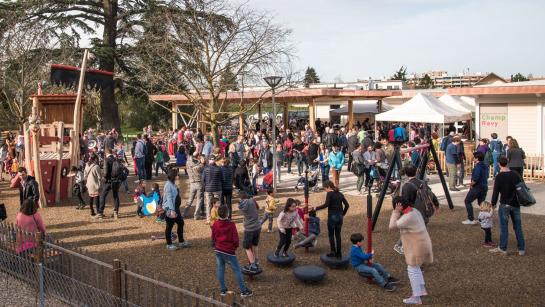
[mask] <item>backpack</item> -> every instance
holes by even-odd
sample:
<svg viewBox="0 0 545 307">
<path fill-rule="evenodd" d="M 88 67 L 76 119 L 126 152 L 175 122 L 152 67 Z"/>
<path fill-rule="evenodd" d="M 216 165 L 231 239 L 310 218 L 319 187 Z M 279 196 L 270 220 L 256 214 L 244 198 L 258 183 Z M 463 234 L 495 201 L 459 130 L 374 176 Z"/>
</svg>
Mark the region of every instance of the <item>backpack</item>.
<svg viewBox="0 0 545 307">
<path fill-rule="evenodd" d="M 402 142 L 406 141 L 405 130 L 405 129 L 401 127 L 398 127 L 394 129 L 394 141 L 398 142 Z"/>
<path fill-rule="evenodd" d="M 418 186 L 415 184 L 409 181 L 409 183 L 417 188 L 417 193 L 415 202 L 412 206 L 416 209 L 421 213 L 426 223 L 429 219 L 434 214 L 435 210 L 434 206 L 437 201 L 436 197 L 432 191 L 426 183 L 421 181 Z"/>
<path fill-rule="evenodd" d="M 112 162 L 111 171 L 110 176 L 112 181 L 123 181 L 123 168 L 122 164 L 118 159 L 114 159 Z"/>
<path fill-rule="evenodd" d="M 449 141 L 450 137 L 448 136 L 446 137 L 444 137 L 441 142 L 440 146 L 440 150 L 442 151 L 446 151 L 447 146 L 449 145 Z"/>
</svg>

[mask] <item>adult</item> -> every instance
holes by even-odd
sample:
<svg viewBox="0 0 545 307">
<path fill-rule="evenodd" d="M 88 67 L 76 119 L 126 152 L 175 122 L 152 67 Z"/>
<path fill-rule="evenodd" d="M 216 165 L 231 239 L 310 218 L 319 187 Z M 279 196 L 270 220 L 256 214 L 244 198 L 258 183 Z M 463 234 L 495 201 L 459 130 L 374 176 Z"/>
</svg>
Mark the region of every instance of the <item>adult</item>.
<svg viewBox="0 0 545 307">
<path fill-rule="evenodd" d="M 511 139 L 509 142 L 509 149 L 506 155 L 508 161 L 508 165 L 509 169 L 515 172 L 523 179 L 524 161 L 526 158 L 524 150 L 520 148 L 518 143 L 516 139 Z"/>
<path fill-rule="evenodd" d="M 503 145 L 501 141 L 498 137 L 497 133 L 492 133 L 491 135 L 491 139 L 489 143 L 489 148 L 492 155 L 494 171 L 493 169 L 493 176 L 496 177 L 496 176 L 499 172 L 500 168 L 498 162 L 498 160 L 501 155 L 503 149 Z"/>
<path fill-rule="evenodd" d="M 114 149 L 117 143 L 117 141 L 115 137 L 113 136 L 113 132 L 111 131 L 110 130 L 104 140 L 104 148 L 106 149 L 108 148 L 112 150 Z"/>
<path fill-rule="evenodd" d="M 229 210 L 229 214 L 228 212 L 229 220 L 232 216 L 232 203 L 233 187 L 233 183 L 234 173 L 233 168 L 228 165 L 228 160 L 225 158 L 220 160 L 219 166 L 220 166 L 222 178 L 222 195 L 220 199 L 220 204 L 226 206 Z"/>
<path fill-rule="evenodd" d="M 327 181 L 329 181 L 329 176 L 330 166 L 328 161 L 329 159 L 329 151 L 322 142 L 319 146 L 319 151 L 318 160 L 320 164 L 321 173 L 322 179 L 322 184 L 323 184 Z"/>
<path fill-rule="evenodd" d="M 166 248 L 171 251 L 176 250 L 179 248 L 183 248 L 190 247 L 190 244 L 184 240 L 183 232 L 184 222 L 183 218 L 180 212 L 180 208 L 181 200 L 179 191 L 175 183 L 177 176 L 176 170 L 170 170 L 167 176 L 168 179 L 165 184 L 163 194 L 163 202 L 162 206 L 165 211 L 165 218 L 166 226 L 165 230 Z M 179 244 L 174 246 L 172 243 L 172 230 L 175 223 L 177 226 L 177 233 Z"/>
<path fill-rule="evenodd" d="M 329 154 L 329 159 L 328 161 L 331 168 L 332 179 L 334 184 L 335 184 L 335 187 L 339 188 L 340 175 L 342 167 L 344 164 L 344 154 L 341 152 L 336 144 L 332 145 L 332 150 Z"/>
<path fill-rule="evenodd" d="M 470 189 L 464 201 L 467 212 L 467 219 L 462 222 L 462 224 L 469 225 L 476 225 L 480 223 L 474 219 L 474 213 L 472 203 L 477 199 L 479 206 L 486 198 L 488 187 L 488 180 L 489 170 L 488 166 L 484 161 L 484 154 L 479 151 L 473 153 L 473 159 L 474 163 L 476 163 L 472 172 L 470 187 Z"/>
<path fill-rule="evenodd" d="M 462 186 L 463 188 L 464 184 L 463 181 L 465 177 L 465 160 L 466 160 L 464 143 L 463 142 L 460 137 L 460 141 L 456 148 L 458 153 L 459 158 L 457 166 L 457 173 L 458 171 L 457 178 L 457 186 Z"/>
<path fill-rule="evenodd" d="M 269 145 L 268 141 L 264 140 L 262 144 L 262 149 L 260 150 L 259 157 L 259 164 L 262 169 L 263 174 L 265 175 L 272 170 L 273 164 L 273 153 L 272 149 Z"/>
<path fill-rule="evenodd" d="M 307 161 L 306 156 L 303 151 L 304 151 L 305 145 L 302 141 L 298 136 L 295 140 L 293 148 L 294 155 L 296 160 L 297 170 L 298 168 L 298 175 L 301 176 L 303 172 L 303 165 L 307 165 Z"/>
<path fill-rule="evenodd" d="M 86 185 L 89 198 L 90 209 L 91 217 L 96 216 L 94 204 L 98 213 L 100 206 L 99 196 L 102 179 L 102 174 L 101 169 L 98 164 L 98 157 L 96 154 L 92 153 L 85 167 L 84 172 L 84 180 Z"/>
<path fill-rule="evenodd" d="M 331 181 L 327 181 L 324 185 L 326 192 L 326 199 L 324 204 L 313 209 L 316 210 L 321 210 L 327 208 L 328 210 L 328 215 L 327 226 L 331 252 L 326 256 L 333 257 L 342 258 L 341 237 L 341 233 L 343 222 L 343 218 L 346 214 L 349 208 L 349 204 L 345 197 Z"/>
<path fill-rule="evenodd" d="M 372 173 L 372 171 L 375 167 L 377 160 L 376 154 L 372 145 L 369 145 L 366 149 L 368 150 L 364 151 L 365 150 L 362 145 L 361 147 L 362 155 L 363 157 L 365 169 L 365 187 L 370 190 L 373 184 L 373 180 L 374 180 Z"/>
<path fill-rule="evenodd" d="M 425 284 L 421 267 L 424 263 L 429 263 L 433 262 L 433 257 L 432 244 L 423 218 L 419 211 L 411 207 L 408 201 L 402 197 L 397 196 L 392 202 L 394 209 L 391 216 L 389 226 L 389 230 L 399 229 L 402 243 L 404 247 L 404 254 L 407 266 L 408 275 L 412 290 L 412 297 L 402 300 L 406 304 L 421 304 L 421 297 L 428 295 Z"/>
<path fill-rule="evenodd" d="M 135 181 L 137 183 L 141 181 L 146 179 L 146 167 L 145 163 L 146 159 L 146 145 L 144 139 L 143 139 L 141 134 L 137 134 L 137 140 L 134 147 L 134 156 L 136 160 L 136 163 L 138 179 L 139 180 Z"/>
<path fill-rule="evenodd" d="M 25 167 L 19 167 L 17 170 L 17 176 L 12 179 L 10 186 L 12 188 L 19 188 L 20 202 L 20 206 L 22 207 L 24 201 L 28 199 L 33 200 L 36 204 L 39 202 L 40 196 L 39 187 L 38 183 L 33 176 L 28 175 L 27 171 Z"/>
<path fill-rule="evenodd" d="M 293 136 L 288 131 L 286 139 L 283 141 L 284 154 L 287 165 L 287 170 L 288 174 L 291 174 L 292 172 L 291 168 L 294 154 L 293 149 L 294 151 Z"/>
<path fill-rule="evenodd" d="M 202 176 L 202 183 L 204 188 L 205 196 L 206 223 L 210 225 L 210 215 L 212 203 L 212 198 L 222 199 L 222 181 L 223 179 L 221 170 L 216 164 L 216 156 L 211 155 L 208 161 L 209 161 L 208 165 L 203 169 Z"/>
<path fill-rule="evenodd" d="M 194 215 L 194 219 L 197 220 L 201 218 L 205 215 L 204 208 L 204 195 L 202 181 L 202 174 L 205 162 L 203 157 L 199 154 L 196 151 L 187 162 L 187 167 L 189 186 L 189 195 L 186 206 L 184 210 L 184 217 L 187 217 L 188 210 L 192 205 L 196 197 L 196 205 Z"/>
<path fill-rule="evenodd" d="M 254 193 L 251 182 L 249 176 L 245 161 L 241 161 L 235 171 L 233 177 L 233 182 L 236 188 L 240 190 L 240 191 L 244 191 L 249 195 L 253 195 Z"/>
<path fill-rule="evenodd" d="M 522 181 L 521 177 L 516 172 L 509 169 L 507 158 L 503 156 L 499 158 L 500 172 L 495 178 L 491 203 L 494 209 L 499 200 L 500 243 L 497 248 L 490 250 L 490 252 L 495 253 L 507 254 L 508 234 L 508 228 L 509 218 L 511 219 L 517 240 L 517 246 L 519 255 L 521 256 L 525 255 L 525 243 L 521 220 L 520 205 L 516 193 L 516 185 Z"/>
<path fill-rule="evenodd" d="M 311 142 L 308 147 L 308 159 L 309 163 L 314 163 L 317 161 L 319 154 L 319 146 L 317 143 L 317 139 L 312 137 Z"/>
<path fill-rule="evenodd" d="M 38 205 L 33 199 L 25 199 L 16 217 L 16 226 L 21 230 L 27 233 L 31 233 L 33 234 L 39 232 L 43 235 L 46 235 L 46 230 L 43 219 L 38 212 Z M 16 253 L 19 255 L 28 253 L 32 253 L 33 249 L 38 246 L 36 241 L 35 243 L 35 236 L 31 235 L 25 235 L 21 232 L 17 232 L 17 238 L 16 240 L 18 244 L 16 248 Z"/>
<path fill-rule="evenodd" d="M 104 211 L 106 203 L 106 199 L 110 191 L 112 191 L 112 193 L 114 204 L 114 208 L 113 215 L 114 219 L 118 219 L 118 214 L 120 203 L 119 194 L 121 170 L 121 163 L 112 153 L 111 149 L 107 148 L 105 152 L 106 156 L 105 162 L 104 177 L 104 183 L 101 190 L 100 197 L 100 205 L 97 211 L 97 217 L 101 220 L 104 216 Z"/>
<path fill-rule="evenodd" d="M 145 139 L 146 150 L 145 153 L 145 175 L 146 173 L 145 179 L 147 180 L 151 180 L 152 178 L 152 174 L 153 164 L 154 158 L 157 152 L 157 147 L 153 144 L 152 139 L 148 136 L 146 134 Z"/>
<path fill-rule="evenodd" d="M 359 143 L 358 138 L 356 132 L 354 128 L 352 128 L 348 134 L 347 137 L 347 148 L 349 156 L 348 163 L 348 170 L 351 170 L 352 163 L 354 158 L 352 154 L 356 149 L 357 148 Z"/>
<path fill-rule="evenodd" d="M 460 191 L 456 188 L 457 180 L 457 167 L 460 163 L 460 156 L 458 150 L 458 146 L 460 143 L 460 138 L 457 136 L 455 136 L 452 141 L 447 147 L 445 152 L 445 156 L 448 174 L 449 178 L 448 182 L 450 191 Z"/>
<path fill-rule="evenodd" d="M 202 150 L 202 153 L 205 157 L 207 159 L 209 158 L 213 151 L 214 147 L 210 136 L 207 135 L 204 142 Z"/>
<path fill-rule="evenodd" d="M 364 151 L 362 145 L 357 145 L 355 150 L 353 152 L 349 153 L 352 158 L 353 156 L 352 168 L 352 172 L 357 176 L 357 180 L 356 187 L 359 195 L 363 194 L 361 190 L 364 183 L 367 171 L 365 163 L 365 160 L 363 156 Z"/>
</svg>

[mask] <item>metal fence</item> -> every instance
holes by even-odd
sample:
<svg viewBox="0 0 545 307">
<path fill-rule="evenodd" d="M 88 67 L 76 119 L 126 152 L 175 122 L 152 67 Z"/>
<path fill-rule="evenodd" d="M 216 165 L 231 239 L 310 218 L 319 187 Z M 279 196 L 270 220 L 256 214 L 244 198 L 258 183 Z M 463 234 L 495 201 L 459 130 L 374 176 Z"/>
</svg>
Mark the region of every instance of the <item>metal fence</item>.
<svg viewBox="0 0 545 307">
<path fill-rule="evenodd" d="M 49 236 L 44 237 L 39 234 L 27 233 L 8 223 L 0 223 L 0 269 L 15 278 L 26 283 L 36 291 L 41 307 L 46 297 L 51 296 L 71 306 L 115 306 L 126 307 L 141 306 L 145 307 L 178 306 L 248 306 L 251 302 L 239 299 L 232 293 L 218 299 L 216 290 L 195 287 L 183 289 L 129 270 L 117 258 L 110 264 L 97 260 L 81 249 L 69 248 L 61 242 L 55 241 Z M 23 252 L 19 248 L 26 244 L 30 248 Z"/>
</svg>

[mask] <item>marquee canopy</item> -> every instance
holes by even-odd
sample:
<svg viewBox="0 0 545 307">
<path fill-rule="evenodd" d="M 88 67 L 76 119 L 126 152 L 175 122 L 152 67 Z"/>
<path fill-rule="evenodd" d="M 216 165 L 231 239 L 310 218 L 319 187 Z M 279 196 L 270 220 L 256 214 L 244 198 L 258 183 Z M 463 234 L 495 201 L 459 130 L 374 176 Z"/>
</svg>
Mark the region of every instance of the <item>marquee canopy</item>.
<svg viewBox="0 0 545 307">
<path fill-rule="evenodd" d="M 378 114 L 377 105 L 377 100 L 367 100 L 363 101 L 354 101 L 353 108 L 353 114 L 367 114 L 365 113 L 373 114 Z M 332 110 L 331 113 L 339 115 L 348 115 L 348 107 L 346 105 L 338 109 Z M 393 107 L 383 102 L 382 105 L 382 111 L 388 111 L 394 108 Z"/>
<path fill-rule="evenodd" d="M 379 114 L 375 116 L 376 121 L 397 122 L 410 122 L 433 123 L 451 123 L 471 119 L 471 112 L 463 112 L 449 107 L 435 97 L 425 94 L 419 93 L 411 99 L 400 106 L 389 111 Z"/>
<path fill-rule="evenodd" d="M 456 96 L 453 96 L 446 94 L 439 98 L 440 101 L 447 105 L 447 106 L 462 112 L 475 112 L 475 106 L 471 105 L 460 97 Z"/>
</svg>

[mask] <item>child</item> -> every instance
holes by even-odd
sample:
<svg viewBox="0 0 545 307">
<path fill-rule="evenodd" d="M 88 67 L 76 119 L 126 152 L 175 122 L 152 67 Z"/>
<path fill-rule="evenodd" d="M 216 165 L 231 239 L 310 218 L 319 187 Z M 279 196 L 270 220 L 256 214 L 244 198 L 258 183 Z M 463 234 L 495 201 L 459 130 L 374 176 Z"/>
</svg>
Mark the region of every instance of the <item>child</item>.
<svg viewBox="0 0 545 307">
<path fill-rule="evenodd" d="M 492 226 L 493 209 L 491 203 L 487 201 L 483 201 L 480 206 L 480 212 L 478 216 L 478 219 L 483 230 L 485 234 L 485 239 L 483 247 L 487 248 L 491 248 L 496 246 L 492 241 L 492 234 L 491 230 Z"/>
<path fill-rule="evenodd" d="M 258 205 L 254 199 L 249 196 L 244 192 L 239 192 L 240 198 L 239 209 L 244 218 L 243 224 L 244 226 L 244 234 L 243 247 L 245 250 L 248 258 L 249 264 L 248 266 L 244 266 L 243 269 L 252 273 L 258 273 L 261 269 L 258 263 L 257 257 L 258 253 L 258 245 L 260 237 L 261 225 L 259 219 Z"/>
<path fill-rule="evenodd" d="M 75 176 L 75 181 L 73 189 L 75 193 L 79 200 L 79 205 L 75 208 L 78 210 L 84 209 L 86 205 L 85 201 L 83 200 L 82 195 L 85 191 L 84 176 L 84 174 L 82 170 L 75 166 L 72 166 L 71 170 L 69 175 L 70 177 Z"/>
<path fill-rule="evenodd" d="M 308 177 L 308 181 L 309 189 L 311 189 L 315 192 L 319 190 L 319 188 L 317 184 L 320 171 L 318 168 L 313 168 L 312 166 L 309 170 Z M 296 192 L 299 191 L 299 187 L 300 185 L 304 187 L 306 179 L 307 178 L 303 175 L 304 176 L 300 176 L 296 184 L 295 188 L 294 188 Z"/>
<path fill-rule="evenodd" d="M 241 298 L 252 296 L 252 291 L 246 287 L 235 252 L 239 245 L 239 239 L 236 225 L 228 219 L 228 208 L 224 206 L 218 208 L 219 219 L 212 226 L 212 241 L 215 242 L 215 249 L 217 268 L 217 277 L 220 284 L 220 294 L 223 296 L 227 294 L 227 290 L 224 276 L 226 263 L 230 265 L 234 273 L 241 292 Z"/>
<path fill-rule="evenodd" d="M 274 190 L 271 189 L 267 191 L 267 197 L 265 201 L 266 203 L 265 208 L 265 212 L 263 218 L 260 222 L 262 226 L 268 219 L 268 228 L 267 232 L 270 233 L 272 232 L 272 227 L 274 214 L 277 208 L 278 201 L 274 197 Z"/>
<path fill-rule="evenodd" d="M 258 159 L 256 158 L 255 157 L 252 161 L 253 164 L 252 165 L 251 173 L 253 192 L 254 190 L 254 195 L 256 195 L 258 190 L 257 189 L 257 178 L 258 180 L 260 169 L 259 171 Z"/>
<path fill-rule="evenodd" d="M 320 233 L 320 220 L 321 219 L 316 216 L 316 212 L 315 210 L 311 210 L 307 216 L 304 217 L 308 219 L 308 229 L 309 233 L 308 237 L 305 238 L 296 244 L 295 243 L 294 248 L 316 246 L 317 242 L 317 237 Z"/>
<path fill-rule="evenodd" d="M 215 221 L 219 219 L 218 209 L 220 206 L 220 200 L 217 198 L 212 198 L 211 202 L 212 206 L 210 214 L 210 226 L 212 227 Z"/>
<path fill-rule="evenodd" d="M 162 202 L 163 200 L 161 195 L 159 186 L 157 183 L 153 183 L 151 192 L 149 196 L 151 197 L 155 192 L 159 196 L 159 200 L 157 205 L 156 214 L 157 217 L 155 222 L 157 223 L 161 223 L 165 222 L 165 212 L 163 208 L 162 207 Z"/>
<path fill-rule="evenodd" d="M 284 210 L 278 215 L 277 223 L 279 231 L 279 235 L 280 239 L 275 252 L 274 253 L 275 257 L 288 257 L 287 252 L 289 248 L 291 243 L 292 233 L 292 229 L 295 228 L 303 229 L 303 225 L 297 211 L 297 202 L 292 198 L 288 198 L 285 205 Z"/>
<path fill-rule="evenodd" d="M 137 186 L 134 191 L 133 198 L 134 202 L 137 206 L 137 215 L 142 218 L 145 216 L 142 212 L 142 208 L 143 204 L 139 196 L 143 194 L 144 195 L 146 195 L 145 189 L 145 185 L 144 180 L 140 180 Z"/>
<path fill-rule="evenodd" d="M 351 235 L 350 239 L 353 245 L 350 252 L 351 264 L 356 270 L 358 273 L 366 275 L 372 275 L 373 281 L 385 289 L 385 290 L 390 292 L 395 290 L 395 284 L 399 283 L 399 280 L 391 276 L 391 274 L 384 269 L 384 267 L 377 263 L 367 264 L 374 257 L 374 253 L 364 253 L 362 249 L 363 241 L 364 239 L 362 233 L 355 233 Z"/>
</svg>

